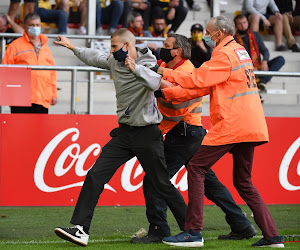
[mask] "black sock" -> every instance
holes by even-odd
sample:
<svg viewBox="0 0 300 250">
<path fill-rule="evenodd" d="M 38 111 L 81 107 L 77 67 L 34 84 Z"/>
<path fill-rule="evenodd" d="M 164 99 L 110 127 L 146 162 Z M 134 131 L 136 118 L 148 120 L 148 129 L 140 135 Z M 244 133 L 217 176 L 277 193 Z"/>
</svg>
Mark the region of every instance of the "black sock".
<svg viewBox="0 0 300 250">
<path fill-rule="evenodd" d="M 83 226 L 83 229 L 86 234 L 89 234 L 89 228 L 85 226 Z"/>
</svg>

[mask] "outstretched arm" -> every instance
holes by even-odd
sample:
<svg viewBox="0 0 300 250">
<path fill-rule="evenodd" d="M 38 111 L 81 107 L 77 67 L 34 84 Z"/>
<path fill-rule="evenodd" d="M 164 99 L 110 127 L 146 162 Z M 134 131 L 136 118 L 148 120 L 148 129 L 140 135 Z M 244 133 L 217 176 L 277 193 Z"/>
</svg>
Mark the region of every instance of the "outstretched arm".
<svg viewBox="0 0 300 250">
<path fill-rule="evenodd" d="M 63 46 L 73 51 L 75 46 L 72 44 L 71 43 L 67 37 L 63 36 L 58 36 L 57 41 L 54 41 L 54 44 L 58 45 Z"/>
<path fill-rule="evenodd" d="M 87 65 L 105 69 L 109 69 L 108 62 L 107 64 L 108 56 L 109 55 L 102 54 L 100 50 L 88 48 L 80 48 L 76 47 L 72 44 L 71 43 L 67 37 L 62 36 L 58 36 L 58 40 L 53 42 L 58 45 L 63 46 L 73 51 L 76 56 Z"/>
<path fill-rule="evenodd" d="M 11 27 L 14 33 L 24 33 L 24 30 L 21 26 L 14 22 L 15 21 L 11 19 L 9 15 L 6 14 L 7 20 Z"/>
</svg>

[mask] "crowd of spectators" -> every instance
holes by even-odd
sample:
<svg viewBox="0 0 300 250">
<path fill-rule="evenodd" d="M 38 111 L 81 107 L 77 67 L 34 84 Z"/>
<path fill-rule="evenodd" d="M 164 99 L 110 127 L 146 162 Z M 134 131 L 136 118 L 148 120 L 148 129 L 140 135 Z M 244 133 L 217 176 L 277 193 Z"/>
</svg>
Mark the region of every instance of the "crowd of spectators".
<svg viewBox="0 0 300 250">
<path fill-rule="evenodd" d="M 200 11 L 202 6 L 194 0 L 108 0 L 96 0 L 96 6 L 95 10 L 96 18 L 96 35 L 111 35 L 117 28 L 122 27 L 128 28 L 132 30 L 132 17 L 139 13 L 143 22 L 142 26 L 142 30 L 134 32 L 135 36 L 157 37 L 163 35 L 153 32 L 154 17 L 159 16 L 164 18 L 164 36 L 168 33 L 175 33 L 185 19 L 189 10 Z M 300 50 L 293 35 L 300 27 L 300 0 L 295 0 L 295 6 L 294 10 L 292 0 L 244 0 L 241 13 L 245 15 L 249 22 L 249 26 L 250 30 L 257 32 L 271 27 L 275 38 L 275 49 L 278 51 L 284 51 L 289 49 L 295 52 L 300 52 Z M 68 34 L 68 23 L 77 23 L 77 34 L 86 34 L 87 0 L 24 0 L 24 4 L 22 11 L 24 16 L 31 12 L 35 12 L 39 14 L 42 22 L 56 24 L 58 34 Z M 20 4 L 20 0 L 11 0 L 7 15 L 14 21 Z M 199 46 L 194 46 L 199 43 L 201 48 L 200 52 L 206 52 L 203 41 L 195 41 L 203 34 L 198 29 L 194 29 L 194 33 L 192 37 L 194 41 L 193 49 L 198 52 Z M 159 57 L 159 48 L 152 44 L 151 50 Z M 141 27 L 133 27 L 137 30 Z M 208 5 L 212 1 L 207 1 Z M 285 37 L 286 44 L 283 42 Z M 200 33 L 195 35 L 199 31 Z"/>
</svg>

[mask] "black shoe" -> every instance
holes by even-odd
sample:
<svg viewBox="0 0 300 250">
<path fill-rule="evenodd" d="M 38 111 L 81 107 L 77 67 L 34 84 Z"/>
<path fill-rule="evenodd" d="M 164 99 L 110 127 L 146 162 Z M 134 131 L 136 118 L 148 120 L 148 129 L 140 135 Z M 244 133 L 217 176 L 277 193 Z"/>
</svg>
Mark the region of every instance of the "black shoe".
<svg viewBox="0 0 300 250">
<path fill-rule="evenodd" d="M 243 231 L 239 233 L 230 232 L 228 235 L 220 235 L 219 234 L 218 239 L 223 240 L 236 240 L 249 239 L 251 238 L 257 234 L 257 231 L 253 225 L 251 225 L 248 227 Z"/>
<path fill-rule="evenodd" d="M 162 237 L 154 235 L 149 234 L 143 237 L 135 237 L 131 238 L 131 241 L 129 242 L 136 244 L 149 244 L 158 243 L 162 243 Z"/>
<path fill-rule="evenodd" d="M 266 92 L 267 87 L 266 84 L 267 83 L 260 82 L 258 83 L 257 84 L 258 89 L 262 91 L 262 92 Z"/>
<path fill-rule="evenodd" d="M 278 45 L 275 50 L 278 51 L 285 51 L 289 49 L 285 46 L 281 44 L 282 45 Z"/>
<path fill-rule="evenodd" d="M 293 51 L 291 52 L 300 52 L 300 48 L 296 45 L 298 44 L 293 44 L 290 49 Z"/>
<path fill-rule="evenodd" d="M 283 236 L 279 236 L 279 235 L 267 240 L 264 238 L 263 238 L 257 242 L 252 244 L 252 246 L 257 247 L 265 247 L 280 248 L 284 248 L 283 240 Z"/>
<path fill-rule="evenodd" d="M 77 225 L 77 226 L 72 227 L 64 228 L 59 227 L 55 229 L 55 231 L 56 235 L 63 239 L 71 242 L 81 246 L 85 246 L 88 244 L 89 234 L 86 234 L 84 231 L 82 226 Z"/>
</svg>

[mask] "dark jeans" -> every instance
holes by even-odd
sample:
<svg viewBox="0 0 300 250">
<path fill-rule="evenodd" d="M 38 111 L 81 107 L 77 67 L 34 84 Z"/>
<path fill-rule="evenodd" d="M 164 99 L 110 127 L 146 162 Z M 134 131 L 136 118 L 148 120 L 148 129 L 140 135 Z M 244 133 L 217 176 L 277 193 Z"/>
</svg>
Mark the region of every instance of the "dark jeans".
<svg viewBox="0 0 300 250">
<path fill-rule="evenodd" d="M 188 162 L 191 158 L 198 150 L 206 133 L 204 128 L 197 126 L 188 126 L 184 133 L 183 123 L 180 123 L 167 133 L 164 143 L 165 147 L 165 156 L 170 177 L 173 177 L 184 164 L 186 167 Z M 205 176 L 205 196 L 212 201 L 222 209 L 226 215 L 226 220 L 233 232 L 239 232 L 247 228 L 251 223 L 243 214 L 239 206 L 237 206 L 227 188 L 219 181 L 214 172 L 211 169 Z M 146 174 L 144 178 L 143 187 L 146 204 L 146 212 L 148 220 L 150 224 L 149 229 L 149 234 L 156 235 L 163 237 L 170 236 L 171 234 L 167 221 L 167 206 L 164 200 L 155 190 Z"/>
<path fill-rule="evenodd" d="M 79 196 L 71 221 L 72 224 L 85 226 L 89 228 L 93 215 L 94 209 L 97 204 L 99 197 L 103 190 L 105 183 L 106 185 L 120 166 L 133 157 L 136 156 L 145 172 L 149 177 L 156 191 L 165 199 L 167 204 L 172 212 L 180 228 L 183 230 L 184 226 L 186 211 L 186 204 L 179 191 L 171 184 L 165 161 L 163 140 L 161 132 L 157 125 L 152 125 L 140 127 L 129 126 L 120 124 L 119 127 L 111 131 L 110 136 L 113 138 L 103 147 L 102 152 L 91 169 L 88 172 Z"/>
<path fill-rule="evenodd" d="M 285 63 L 285 59 L 281 56 L 277 56 L 279 57 L 276 57 L 268 62 L 269 71 L 276 71 L 276 72 L 280 70 L 280 69 Z M 261 76 L 263 77 L 258 77 L 260 78 L 260 82 L 265 83 L 269 82 L 271 80 L 272 76 Z"/>
<path fill-rule="evenodd" d="M 180 4 L 176 7 L 175 8 L 175 18 L 172 20 L 168 20 L 166 16 L 167 16 L 169 10 L 164 10 L 159 6 L 153 6 L 152 13 L 152 15 L 159 13 L 163 14 L 166 18 L 166 20 L 167 24 L 171 24 L 172 25 L 170 29 L 170 31 L 176 32 L 179 27 L 181 24 L 185 19 L 188 11 L 186 7 L 183 6 L 183 2 L 184 1 L 180 0 Z"/>
<path fill-rule="evenodd" d="M 123 12 L 124 3 L 120 0 L 114 0 L 116 1 L 112 1 L 110 5 L 105 8 L 102 9 L 99 1 L 96 1 L 96 28 L 102 27 L 101 26 L 101 24 L 108 24 L 110 28 L 112 28 L 116 29 Z"/>
<path fill-rule="evenodd" d="M 254 215 L 254 220 L 261 230 L 264 237 L 273 237 L 279 234 L 273 219 L 267 207 L 259 193 L 251 181 L 251 175 L 254 152 L 254 149 L 259 143 L 247 142 L 243 143 L 239 143 L 216 146 L 201 146 L 197 152 L 189 162 L 188 167 L 188 179 L 189 187 L 188 191 L 189 195 L 189 201 L 186 218 L 185 229 L 188 230 L 192 229 L 197 230 L 203 230 L 203 224 L 204 191 L 206 183 L 206 174 L 209 170 L 222 156 L 228 152 L 232 153 L 233 159 L 233 183 L 239 194 L 251 209 Z"/>
<path fill-rule="evenodd" d="M 39 113 L 48 114 L 48 109 L 44 107 L 41 105 L 36 104 L 32 104 L 32 106 L 30 107 L 13 106 L 9 107 L 11 108 L 11 113 Z"/>
<path fill-rule="evenodd" d="M 41 17 L 41 21 L 43 22 L 52 23 L 57 23 L 58 25 L 58 33 L 61 34 L 67 34 L 67 13 L 64 11 L 59 9 L 51 10 L 46 9 L 42 8 L 38 8 L 37 10 L 37 14 Z"/>
</svg>

